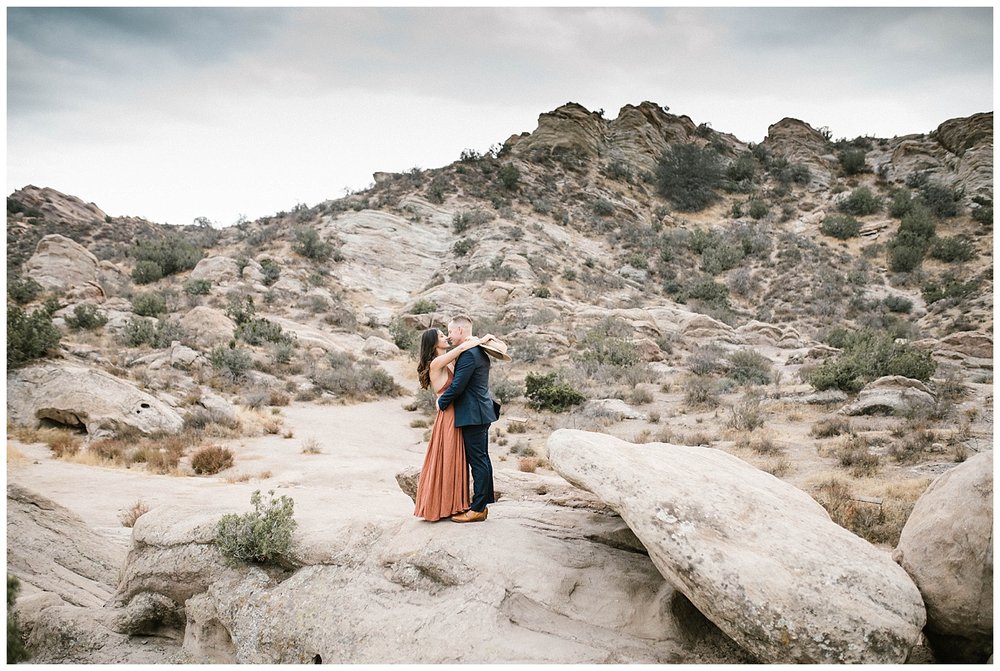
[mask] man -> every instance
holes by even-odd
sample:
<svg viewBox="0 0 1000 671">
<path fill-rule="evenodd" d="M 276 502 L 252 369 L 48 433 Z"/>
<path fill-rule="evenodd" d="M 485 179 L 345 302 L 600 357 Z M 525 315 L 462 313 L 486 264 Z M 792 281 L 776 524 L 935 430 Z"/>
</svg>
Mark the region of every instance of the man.
<svg viewBox="0 0 1000 671">
<path fill-rule="evenodd" d="M 499 405 L 492 398 L 489 387 L 490 358 L 478 345 L 462 353 L 455 363 L 455 370 L 452 382 L 438 400 L 438 406 L 443 412 L 453 402 L 455 407 L 455 424 L 462 432 L 467 461 L 471 469 L 473 481 L 473 492 L 470 511 L 451 517 L 452 521 L 461 523 L 485 521 L 488 515 L 487 505 L 495 501 L 492 467 L 488 452 L 488 433 L 490 424 L 498 419 Z M 472 319 L 466 315 L 458 315 L 448 323 L 448 339 L 454 347 L 460 345 L 472 335 Z"/>
</svg>

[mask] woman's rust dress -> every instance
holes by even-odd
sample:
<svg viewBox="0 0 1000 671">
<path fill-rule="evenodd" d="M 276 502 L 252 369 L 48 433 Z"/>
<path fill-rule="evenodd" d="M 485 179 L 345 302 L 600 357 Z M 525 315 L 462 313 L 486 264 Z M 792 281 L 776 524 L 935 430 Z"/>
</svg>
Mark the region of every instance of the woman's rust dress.
<svg viewBox="0 0 1000 671">
<path fill-rule="evenodd" d="M 455 426 L 454 404 L 443 411 L 438 409 L 418 483 L 414 515 L 429 521 L 435 521 L 468 510 L 470 506 L 469 487 L 469 475 L 461 430 Z M 448 380 L 438 393 L 438 398 L 453 380 L 453 373 L 449 370 Z"/>
</svg>

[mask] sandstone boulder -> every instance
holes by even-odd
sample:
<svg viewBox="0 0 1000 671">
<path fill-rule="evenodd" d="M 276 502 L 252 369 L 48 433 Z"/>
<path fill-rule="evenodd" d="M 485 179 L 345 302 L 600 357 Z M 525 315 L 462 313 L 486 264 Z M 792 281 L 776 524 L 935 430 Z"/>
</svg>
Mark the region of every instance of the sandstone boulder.
<svg viewBox="0 0 1000 671">
<path fill-rule="evenodd" d="M 992 652 L 993 613 L 993 454 L 990 450 L 975 456 L 936 479 L 918 500 L 902 531 L 894 557 L 911 576 L 920 590 L 927 608 L 927 633 L 940 661 L 959 662 L 983 662 Z"/>
<path fill-rule="evenodd" d="M 25 274 L 35 280 L 47 290 L 54 290 L 70 294 L 74 298 L 104 301 L 105 295 L 99 281 L 100 275 L 99 263 L 96 257 L 83 246 L 71 239 L 57 234 L 51 234 L 44 237 L 39 241 L 34 254 L 25 264 Z"/>
<path fill-rule="evenodd" d="M 567 480 L 596 494 L 618 512 L 642 542 L 659 571 L 704 614 L 763 663 L 902 663 L 918 642 L 925 618 L 921 596 L 908 576 L 882 551 L 832 522 L 823 508 L 805 493 L 724 452 L 714 449 L 657 444 L 635 445 L 604 435 L 560 428 L 548 438 L 549 461 Z"/>
<path fill-rule="evenodd" d="M 594 399 L 587 402 L 582 409 L 582 415 L 589 417 L 599 417 L 612 419 L 616 421 L 620 421 L 630 419 L 647 420 L 648 416 L 632 407 L 620 399 Z"/>
<path fill-rule="evenodd" d="M 940 344 L 947 349 L 957 351 L 968 356 L 984 359 L 993 359 L 993 339 L 989 334 L 973 331 L 962 331 L 949 334 L 940 339 Z"/>
<path fill-rule="evenodd" d="M 18 424 L 28 426 L 38 426 L 41 420 L 49 420 L 73 427 L 85 428 L 91 436 L 108 435 L 126 427 L 148 434 L 159 432 L 178 433 L 183 427 L 183 420 L 174 410 L 156 398 L 126 381 L 99 370 L 71 364 L 57 363 L 47 363 L 14 370 L 7 377 L 8 418 Z"/>
<path fill-rule="evenodd" d="M 191 272 L 190 279 L 208 281 L 214 284 L 225 284 L 236 280 L 241 277 L 239 265 L 235 259 L 226 256 L 218 255 L 204 258 L 200 260 Z"/>
<path fill-rule="evenodd" d="M 869 383 L 860 393 L 854 402 L 842 408 L 839 413 L 851 416 L 878 413 L 903 414 L 915 410 L 928 410 L 934 407 L 935 400 L 929 389 L 920 381 L 898 376 L 886 376 Z"/>
<path fill-rule="evenodd" d="M 190 335 L 197 347 L 203 350 L 208 350 L 217 345 L 228 343 L 234 337 L 235 323 L 223 311 L 205 306 L 196 306 L 181 317 L 179 323 L 182 329 Z"/>
</svg>

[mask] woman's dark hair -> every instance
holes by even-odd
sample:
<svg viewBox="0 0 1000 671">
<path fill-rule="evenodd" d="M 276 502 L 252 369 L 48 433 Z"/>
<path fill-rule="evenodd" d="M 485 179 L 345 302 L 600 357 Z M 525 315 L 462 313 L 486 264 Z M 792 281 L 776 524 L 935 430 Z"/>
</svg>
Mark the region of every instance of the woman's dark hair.
<svg viewBox="0 0 1000 671">
<path fill-rule="evenodd" d="M 430 387 L 430 379 L 429 370 L 430 362 L 435 358 L 437 344 L 440 334 L 439 330 L 435 328 L 425 330 L 421 337 L 417 370 L 419 383 L 422 389 L 426 389 Z"/>
</svg>

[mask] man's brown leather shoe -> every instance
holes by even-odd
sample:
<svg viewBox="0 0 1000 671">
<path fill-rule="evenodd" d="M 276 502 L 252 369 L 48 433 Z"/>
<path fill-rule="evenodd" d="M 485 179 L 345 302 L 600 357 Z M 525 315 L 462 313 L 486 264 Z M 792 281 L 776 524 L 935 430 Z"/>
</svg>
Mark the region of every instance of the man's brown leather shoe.
<svg viewBox="0 0 1000 671">
<path fill-rule="evenodd" d="M 453 516 L 451 520 L 457 523 L 478 522 L 487 520 L 488 514 L 488 507 L 481 512 L 477 512 L 471 509 L 459 515 Z"/>
</svg>

